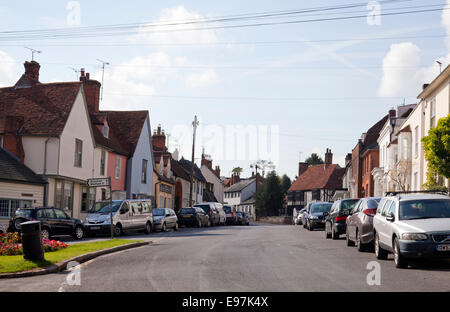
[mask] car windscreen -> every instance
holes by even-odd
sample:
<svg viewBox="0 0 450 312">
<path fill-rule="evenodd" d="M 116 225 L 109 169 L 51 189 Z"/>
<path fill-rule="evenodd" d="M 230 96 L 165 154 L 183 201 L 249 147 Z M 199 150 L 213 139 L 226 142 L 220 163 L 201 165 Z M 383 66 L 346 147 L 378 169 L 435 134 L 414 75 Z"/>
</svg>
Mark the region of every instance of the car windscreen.
<svg viewBox="0 0 450 312">
<path fill-rule="evenodd" d="M 355 206 L 359 201 L 358 199 L 354 199 L 350 200 L 343 200 L 341 204 L 341 209 L 344 213 L 348 214 L 352 211 Z"/>
<path fill-rule="evenodd" d="M 165 216 L 165 209 L 157 208 L 155 209 L 153 209 L 153 216 Z"/>
<path fill-rule="evenodd" d="M 223 208 L 226 213 L 231 213 L 232 212 L 232 208 L 228 206 L 224 206 L 224 208 Z"/>
<path fill-rule="evenodd" d="M 180 214 L 193 214 L 195 213 L 195 209 L 191 208 L 183 208 L 180 212 Z"/>
<path fill-rule="evenodd" d="M 15 212 L 15 217 L 24 218 L 31 218 L 33 210 L 27 209 L 20 209 Z"/>
<path fill-rule="evenodd" d="M 108 202 L 97 202 L 92 208 L 89 212 L 92 213 L 102 214 L 106 214 L 110 213 L 110 203 Z M 122 203 L 122 201 L 118 202 L 113 202 L 112 209 L 113 212 L 117 212 L 119 209 Z"/>
<path fill-rule="evenodd" d="M 210 206 L 208 205 L 195 205 L 195 207 L 197 207 L 202 208 L 205 212 L 205 213 L 209 214 L 210 210 Z"/>
<path fill-rule="evenodd" d="M 399 213 L 399 219 L 402 220 L 428 219 L 433 218 L 450 218 L 450 199 L 430 199 L 426 200 L 415 200 L 400 202 Z"/>
<path fill-rule="evenodd" d="M 332 204 L 327 204 L 323 203 L 325 204 L 315 204 L 311 206 L 311 213 L 315 213 L 328 212 L 330 211 Z"/>
</svg>

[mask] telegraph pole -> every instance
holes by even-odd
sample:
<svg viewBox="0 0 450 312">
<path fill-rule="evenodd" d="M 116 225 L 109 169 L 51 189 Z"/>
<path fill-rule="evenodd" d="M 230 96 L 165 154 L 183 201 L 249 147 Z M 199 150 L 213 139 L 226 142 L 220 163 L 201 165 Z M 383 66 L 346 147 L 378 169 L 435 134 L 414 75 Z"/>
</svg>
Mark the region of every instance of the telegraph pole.
<svg viewBox="0 0 450 312">
<path fill-rule="evenodd" d="M 191 171 L 190 182 L 190 200 L 189 198 L 190 207 L 194 206 L 193 205 L 193 198 L 192 200 L 193 194 L 193 179 L 194 171 L 195 151 L 195 147 L 196 135 L 197 127 L 199 126 L 199 122 L 197 117 L 196 115 L 192 124 L 193 126 L 193 136 L 192 155 Z"/>
</svg>

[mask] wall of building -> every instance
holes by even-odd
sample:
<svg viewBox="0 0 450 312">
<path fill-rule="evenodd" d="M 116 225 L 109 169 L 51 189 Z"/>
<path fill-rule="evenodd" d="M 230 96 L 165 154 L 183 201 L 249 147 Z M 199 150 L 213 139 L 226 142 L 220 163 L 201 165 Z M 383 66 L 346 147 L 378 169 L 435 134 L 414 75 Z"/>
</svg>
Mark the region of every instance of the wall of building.
<svg viewBox="0 0 450 312">
<path fill-rule="evenodd" d="M 201 166 L 201 171 L 206 180 L 210 183 L 214 185 L 214 194 L 216 198 L 220 203 L 224 203 L 224 186 L 222 181 L 217 177 L 215 173 L 212 172 L 209 168 L 204 165 Z"/>
<path fill-rule="evenodd" d="M 112 186 L 113 191 L 125 191 L 126 174 L 127 158 L 126 156 L 115 154 L 117 153 L 108 152 L 107 155 L 107 176 L 111 176 Z M 121 173 L 119 178 L 116 178 L 115 172 L 116 168 L 116 161 L 118 157 L 121 159 Z"/>
<path fill-rule="evenodd" d="M 46 165 L 47 174 L 52 175 L 58 174 L 59 154 L 59 146 L 60 138 L 33 137 L 29 136 L 25 136 L 22 140 L 25 154 L 24 164 L 38 174 L 44 174 L 44 169 Z M 45 143 L 47 140 L 47 159 L 45 162 Z"/>
</svg>

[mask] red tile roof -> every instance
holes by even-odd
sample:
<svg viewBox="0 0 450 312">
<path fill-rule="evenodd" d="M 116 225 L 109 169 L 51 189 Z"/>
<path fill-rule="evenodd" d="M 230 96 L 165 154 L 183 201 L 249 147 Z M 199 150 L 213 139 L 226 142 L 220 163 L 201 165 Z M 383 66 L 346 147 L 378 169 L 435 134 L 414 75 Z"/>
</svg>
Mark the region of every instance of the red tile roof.
<svg viewBox="0 0 450 312">
<path fill-rule="evenodd" d="M 77 95 L 81 87 L 81 82 L 71 82 L 67 83 L 60 83 L 38 84 L 28 88 L 17 88 L 12 87 L 4 88 L 0 88 L 0 118 L 8 116 L 20 116 L 24 118 L 23 130 L 19 134 L 26 135 L 59 136 L 63 130 Z"/>
<path fill-rule="evenodd" d="M 141 134 L 146 120 L 149 114 L 148 111 L 101 111 L 108 114 L 108 118 L 110 129 L 110 131 L 118 141 L 123 149 L 129 152 L 128 153 L 129 157 L 133 156 Z"/>
<path fill-rule="evenodd" d="M 302 175 L 298 177 L 289 190 L 290 191 L 302 191 L 318 189 L 336 189 L 342 187 L 342 179 L 345 172 L 345 169 L 336 164 L 329 165 L 327 166 L 323 164 L 309 167 Z"/>
</svg>

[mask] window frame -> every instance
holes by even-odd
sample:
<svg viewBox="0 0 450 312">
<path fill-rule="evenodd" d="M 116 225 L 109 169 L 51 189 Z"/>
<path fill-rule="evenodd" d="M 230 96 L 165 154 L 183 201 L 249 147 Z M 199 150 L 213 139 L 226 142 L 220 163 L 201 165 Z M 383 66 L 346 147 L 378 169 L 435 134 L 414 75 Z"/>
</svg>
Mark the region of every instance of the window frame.
<svg viewBox="0 0 450 312">
<path fill-rule="evenodd" d="M 75 148 L 74 163 L 74 167 L 81 168 L 82 168 L 83 162 L 83 141 L 80 139 L 75 138 Z"/>
</svg>

